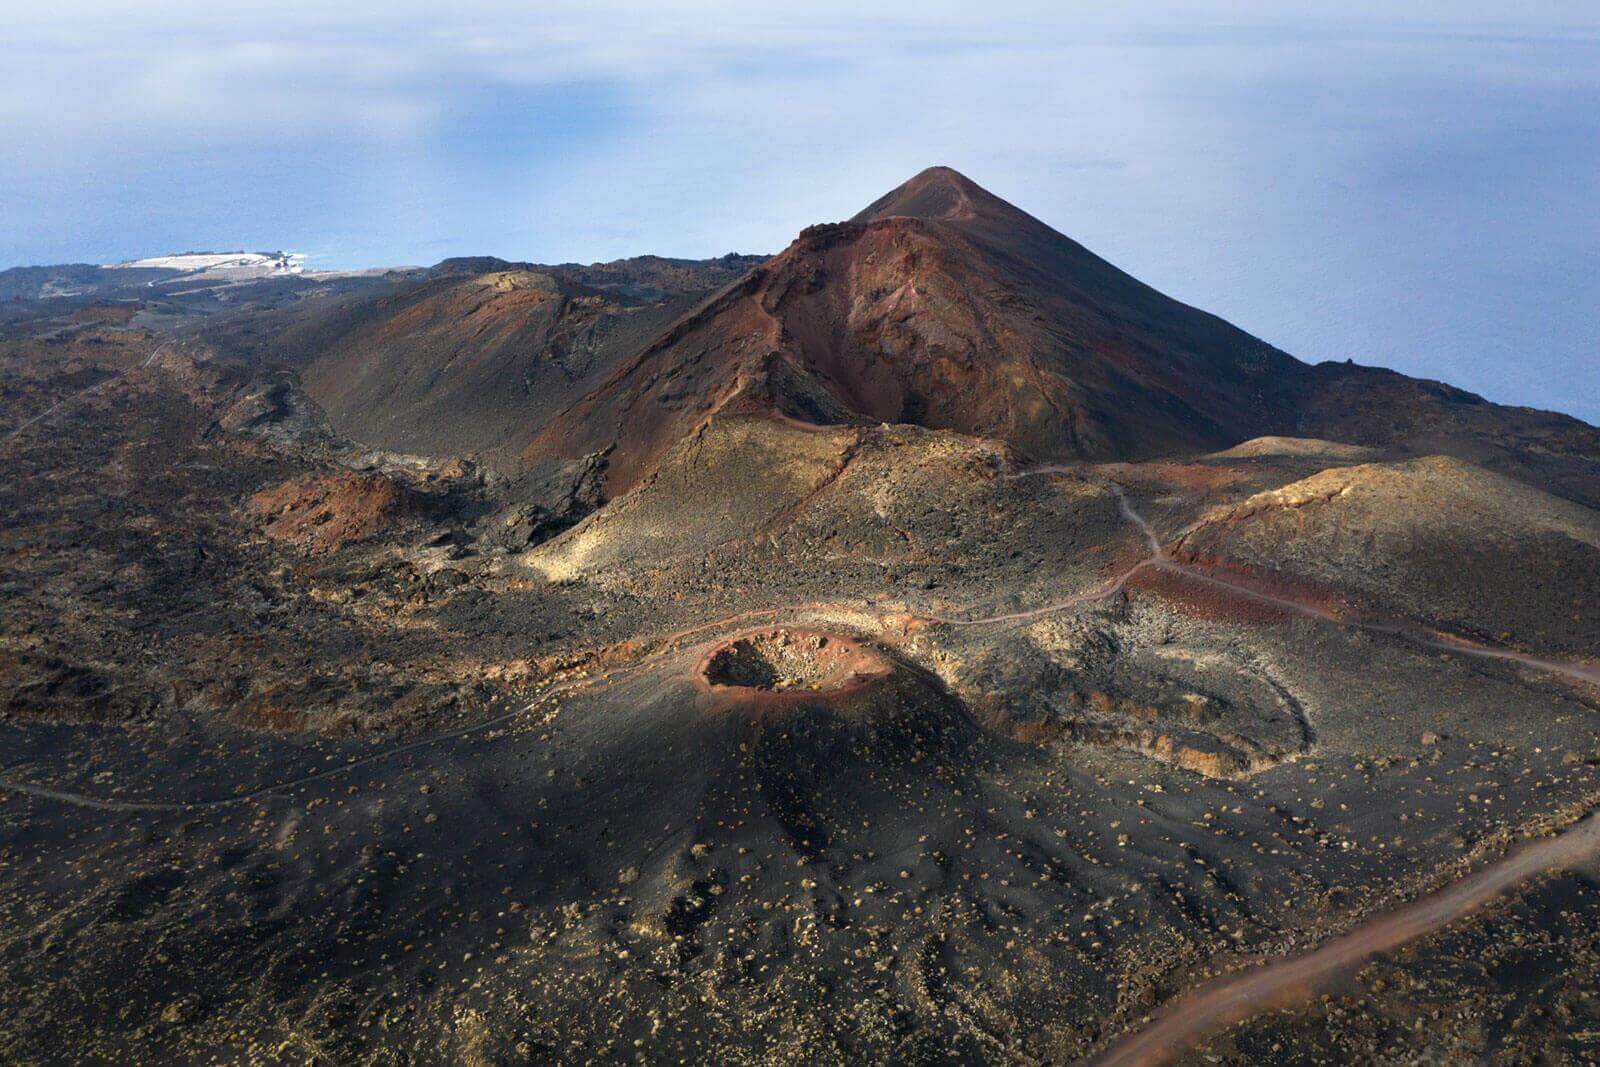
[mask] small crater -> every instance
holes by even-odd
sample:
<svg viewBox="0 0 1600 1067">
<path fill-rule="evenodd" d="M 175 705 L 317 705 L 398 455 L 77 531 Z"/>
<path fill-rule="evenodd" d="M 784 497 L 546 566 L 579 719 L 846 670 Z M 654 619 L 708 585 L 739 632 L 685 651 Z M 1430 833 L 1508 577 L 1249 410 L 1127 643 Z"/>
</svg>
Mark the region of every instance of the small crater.
<svg viewBox="0 0 1600 1067">
<path fill-rule="evenodd" d="M 829 660 L 837 657 L 838 645 L 830 656 L 828 636 L 819 634 L 808 635 L 798 639 L 784 631 L 737 639 L 716 651 L 708 662 L 706 671 L 708 680 L 717 685 L 770 689 L 781 689 L 814 685 L 828 674 Z"/>
<path fill-rule="evenodd" d="M 764 693 L 824 693 L 839 690 L 886 675 L 890 666 L 880 655 L 845 637 L 816 631 L 780 629 L 738 636 L 713 649 L 702 662 L 701 678 L 712 690 L 746 690 Z"/>
</svg>

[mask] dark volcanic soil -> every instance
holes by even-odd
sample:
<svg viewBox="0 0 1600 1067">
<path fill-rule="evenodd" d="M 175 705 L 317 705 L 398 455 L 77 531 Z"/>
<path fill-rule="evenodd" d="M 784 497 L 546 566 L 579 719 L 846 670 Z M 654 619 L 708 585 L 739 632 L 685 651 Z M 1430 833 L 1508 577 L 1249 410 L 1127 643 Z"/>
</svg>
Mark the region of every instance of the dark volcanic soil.
<svg viewBox="0 0 1600 1067">
<path fill-rule="evenodd" d="M 461 261 L 341 293 L 277 293 L 237 318 L 169 303 L 181 335 L 153 332 L 148 308 L 20 300 L 0 328 L 0 1034 L 0 1059 L 19 1062 L 1067 1062 L 1103 1054 L 1218 977 L 1375 931 L 1398 906 L 1441 891 L 1600 805 L 1600 694 L 1592 582 L 1600 491 L 1592 429 L 1403 379 L 1360 392 L 1365 369 L 1304 368 L 1262 348 L 1227 367 L 1238 331 L 1151 292 L 956 176 L 933 172 L 738 281 L 739 262 L 634 261 L 583 268 Z M 1597 899 L 1586 875 L 1555 873 L 1360 970 L 1357 984 L 1200 1040 L 1195 1062 L 1457 1061 L 1515 1055 L 1583 1060 L 1593 1051 Z M 1394 407 L 1395 417 L 1300 395 L 1310 381 Z M 699 309 L 612 349 L 623 321 L 667 320 L 698 298 Z"/>
</svg>

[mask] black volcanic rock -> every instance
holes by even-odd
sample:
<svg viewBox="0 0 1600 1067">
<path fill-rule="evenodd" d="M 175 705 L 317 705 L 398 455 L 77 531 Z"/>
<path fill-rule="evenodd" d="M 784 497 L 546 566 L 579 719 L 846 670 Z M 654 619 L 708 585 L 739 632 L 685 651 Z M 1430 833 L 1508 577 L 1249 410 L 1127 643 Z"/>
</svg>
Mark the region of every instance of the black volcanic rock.
<svg viewBox="0 0 1600 1067">
<path fill-rule="evenodd" d="M 194 299 L 20 301 L 0 315 L 0 747 L 0 1061 L 203 1062 L 316 1058 L 341 1063 L 1072 1063 L 1094 1058 L 1207 981 L 1272 983 L 1340 1027 L 1357 1000 L 1382 1017 L 1355 1042 L 1320 1039 L 1286 1012 L 1218 1034 L 1208 1059 L 1564 1062 L 1583 1058 L 1597 1025 L 1600 900 L 1542 878 L 1521 848 L 1596 804 L 1600 518 L 1593 428 L 1370 367 L 1301 364 L 1151 290 L 949 171 L 930 171 L 855 220 L 812 228 L 771 262 L 640 260 L 552 267 L 482 260 L 349 282 L 250 282 Z M 1538 878 L 1539 910 L 1460 894 L 1465 873 Z M 1386 910 L 1407 901 L 1458 933 L 1397 952 Z M 1317 968 L 1345 934 L 1386 955 L 1384 992 L 1353 954 Z M 501 468 L 354 446 L 341 432 L 400 452 L 476 452 Z M 201 342 L 160 329 L 210 315 Z M 1028 457 L 1115 459 L 1030 470 Z"/>
</svg>

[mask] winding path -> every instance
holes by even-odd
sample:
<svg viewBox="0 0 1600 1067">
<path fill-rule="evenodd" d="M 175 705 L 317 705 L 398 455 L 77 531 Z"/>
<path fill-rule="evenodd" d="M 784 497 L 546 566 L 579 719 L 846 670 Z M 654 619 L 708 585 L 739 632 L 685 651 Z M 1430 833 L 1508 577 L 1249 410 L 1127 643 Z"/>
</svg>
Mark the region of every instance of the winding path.
<svg viewBox="0 0 1600 1067">
<path fill-rule="evenodd" d="M 1114 493 L 1121 515 L 1139 529 L 1149 549 L 1150 555 L 1095 588 L 1083 593 L 1035 608 L 972 618 L 949 617 L 933 614 L 921 614 L 916 617 L 951 627 L 970 627 L 1029 620 L 1103 600 L 1121 591 L 1129 580 L 1143 570 L 1170 562 L 1163 546 L 1149 521 L 1132 506 L 1123 488 L 1115 482 L 1106 482 L 1106 486 Z M 1035 469 L 1011 476 L 1015 478 L 1066 472 L 1066 468 L 1052 466 Z"/>
<path fill-rule="evenodd" d="M 1032 609 L 967 618 L 915 613 L 914 618 L 951 627 L 972 627 L 1030 620 L 1103 600 L 1123 590 L 1129 580 L 1145 569 L 1160 569 L 1307 617 L 1397 637 L 1455 653 L 1522 665 L 1592 684 L 1600 684 L 1600 669 L 1551 661 L 1455 639 L 1434 638 L 1397 625 L 1348 620 L 1313 605 L 1271 595 L 1203 573 L 1169 557 L 1152 523 L 1134 507 L 1122 485 L 1110 480 L 1104 484 L 1115 495 L 1120 513 L 1144 537 L 1148 555 L 1092 590 Z M 184 812 L 231 806 L 348 772 L 356 768 L 433 745 L 487 731 L 519 717 L 554 696 L 603 681 L 609 674 L 646 668 L 682 638 L 744 622 L 810 611 L 877 614 L 881 626 L 884 616 L 874 611 L 874 605 L 855 606 L 826 602 L 808 602 L 740 612 L 681 629 L 656 639 L 656 644 L 670 647 L 602 675 L 556 683 L 528 704 L 483 721 L 362 756 L 306 776 L 270 784 L 226 797 L 187 802 L 101 798 L 0 777 L 0 789 L 96 810 L 138 812 Z M 1068 467 L 1044 466 L 1016 473 L 1011 478 L 1080 472 Z M 141 366 L 147 368 L 167 345 L 156 348 Z M 105 385 L 115 378 L 96 383 L 91 389 Z"/>
<path fill-rule="evenodd" d="M 1525 880 L 1550 870 L 1577 864 L 1600 856 L 1600 817 L 1592 815 L 1556 836 L 1523 846 L 1504 859 L 1463 878 L 1441 890 L 1377 918 L 1305 954 L 1272 962 L 1213 982 L 1159 1010 L 1147 1026 L 1116 1043 L 1095 1062 L 1101 1067 L 1150 1067 L 1168 1063 L 1210 1035 L 1269 1010 L 1292 1007 L 1311 998 L 1332 979 L 1348 974 L 1374 956 L 1433 932 L 1470 913 Z"/>
<path fill-rule="evenodd" d="M 1527 846 L 1440 891 L 1374 920 L 1312 951 L 1217 980 L 1161 1008 L 1150 1024 L 1115 1043 L 1098 1062 L 1105 1067 L 1146 1067 L 1167 1062 L 1214 1032 L 1272 1009 L 1302 1003 L 1324 983 L 1373 956 L 1441 928 L 1532 876 L 1600 854 L 1600 817 L 1591 816 L 1556 837 Z M 920 615 L 913 617 L 951 627 L 969 627 L 1025 621 L 1102 600 L 1123 590 L 1130 579 L 1145 569 L 1158 569 L 1302 616 L 1391 636 L 1461 655 L 1514 664 L 1600 686 L 1600 668 L 1554 661 L 1447 637 L 1433 636 L 1404 625 L 1345 619 L 1326 609 L 1262 592 L 1189 567 L 1168 555 L 1152 523 L 1133 506 L 1122 486 L 1108 482 L 1124 518 L 1141 532 L 1149 554 L 1096 588 L 1038 608 L 966 618 Z M 818 602 L 744 611 L 658 637 L 657 652 L 604 674 L 556 683 L 529 703 L 483 721 L 353 759 L 301 777 L 265 785 L 232 796 L 188 802 L 101 798 L 0 778 L 0 789 L 79 807 L 111 812 L 192 812 L 242 804 L 425 747 L 487 731 L 523 715 L 557 695 L 603 681 L 620 672 L 640 670 L 652 664 L 685 637 L 747 621 L 811 611 L 875 613 L 875 605 L 854 606 Z M 116 379 L 107 379 L 59 403 L 9 434 L 7 441 L 69 401 Z M 1047 467 L 1021 472 L 1011 477 L 1074 473 L 1070 468 Z M 143 365 L 148 366 L 160 352 L 159 347 Z"/>
<path fill-rule="evenodd" d="M 1346 618 L 1315 605 L 1273 595 L 1205 573 L 1168 557 L 1146 560 L 1144 565 L 1161 570 L 1226 591 L 1234 595 L 1281 609 L 1288 612 L 1350 628 L 1399 638 L 1412 643 L 1475 658 L 1512 663 L 1542 672 L 1555 674 L 1593 685 L 1600 685 L 1600 666 L 1556 661 L 1480 644 L 1461 637 L 1432 635 L 1418 627 L 1401 624 Z"/>
</svg>

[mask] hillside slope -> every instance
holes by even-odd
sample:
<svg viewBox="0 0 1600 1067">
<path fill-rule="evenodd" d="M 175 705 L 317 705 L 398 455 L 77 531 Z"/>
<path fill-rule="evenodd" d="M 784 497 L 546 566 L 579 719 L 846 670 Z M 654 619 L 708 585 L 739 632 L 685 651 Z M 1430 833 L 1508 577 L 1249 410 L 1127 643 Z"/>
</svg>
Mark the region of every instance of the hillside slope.
<svg viewBox="0 0 1600 1067">
<path fill-rule="evenodd" d="M 947 167 L 921 173 L 844 222 L 809 227 L 780 255 L 696 261 L 643 257 L 606 264 L 538 266 L 483 257 L 449 260 L 426 272 L 393 275 L 359 292 L 309 300 L 211 325 L 206 335 L 226 352 L 296 369 L 337 430 L 369 445 L 412 454 L 472 455 L 512 476 L 604 460 L 604 496 L 617 497 L 647 477 L 669 450 L 716 415 L 759 415 L 817 425 L 909 424 L 1000 441 L 1026 462 L 1131 461 L 1216 451 L 1265 435 L 1313 437 L 1411 455 L 1449 454 L 1590 506 L 1600 505 L 1600 431 L 1563 415 L 1495 405 L 1460 389 L 1346 361 L 1309 366 L 1216 317 L 1165 296 Z"/>
<path fill-rule="evenodd" d="M 1295 366 L 1293 359 L 1216 318 L 1165 298 L 947 168 L 924 172 L 846 223 L 808 228 L 788 249 L 675 324 L 548 427 L 529 453 L 615 446 L 611 490 L 632 485 L 664 449 L 712 412 L 755 408 L 814 422 L 903 422 L 1001 439 L 1026 456 L 1039 459 L 1122 458 L 1229 445 L 1285 419 L 1262 401 L 1264 381 Z"/>
<path fill-rule="evenodd" d="M 545 267 L 482 257 L 446 260 L 422 276 L 344 299 L 310 301 L 266 315 L 243 317 L 208 329 L 207 338 L 227 352 L 258 362 L 293 367 L 338 431 L 371 445 L 402 452 L 476 456 L 494 466 L 514 458 L 543 424 L 705 292 L 741 275 L 755 259 L 735 256 L 704 262 L 649 257 L 588 266 Z"/>
</svg>

